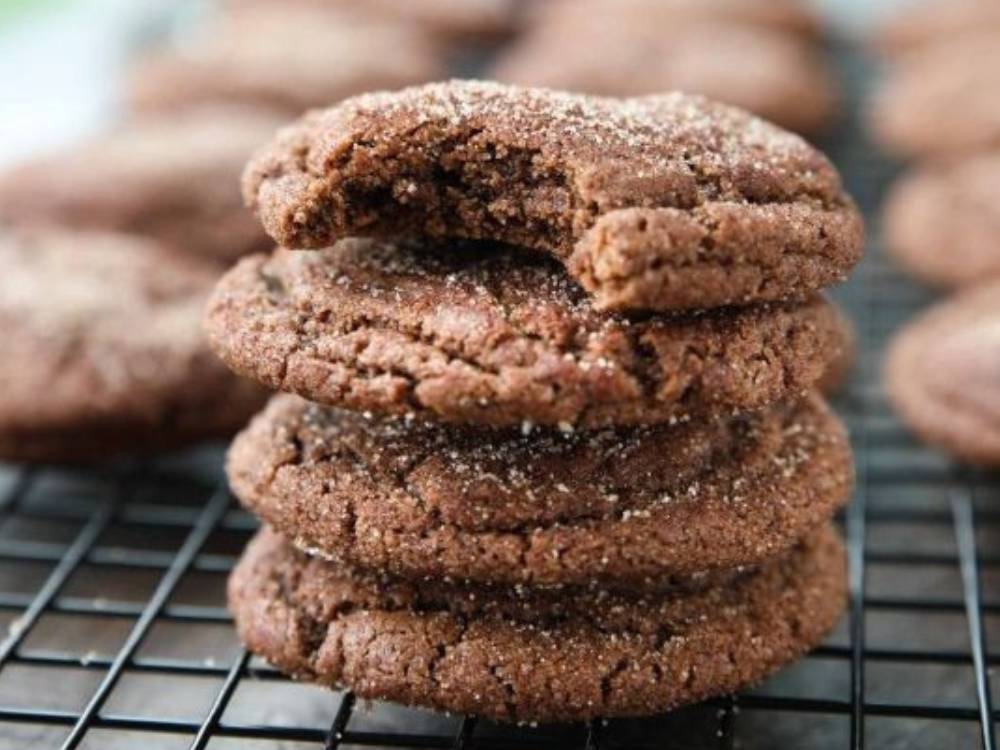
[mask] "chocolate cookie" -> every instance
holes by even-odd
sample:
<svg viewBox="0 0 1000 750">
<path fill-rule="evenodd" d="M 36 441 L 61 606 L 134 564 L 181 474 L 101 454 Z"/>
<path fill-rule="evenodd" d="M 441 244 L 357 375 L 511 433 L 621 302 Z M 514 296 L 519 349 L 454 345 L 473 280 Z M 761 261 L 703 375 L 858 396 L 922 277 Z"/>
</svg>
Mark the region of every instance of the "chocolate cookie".
<svg viewBox="0 0 1000 750">
<path fill-rule="evenodd" d="M 946 41 L 960 35 L 991 28 L 1000 29 L 1000 5 L 994 0 L 925 0 L 911 4 L 891 15 L 876 32 L 876 45 L 881 51 L 893 55 L 918 51 L 931 43 Z"/>
<path fill-rule="evenodd" d="M 244 194 L 276 241 L 290 247 L 322 247 L 350 235 L 490 239 L 543 251 L 557 257 L 595 297 L 599 309 L 695 309 L 804 295 L 841 278 L 861 256 L 862 220 L 828 160 L 801 139 L 735 109 L 678 93 L 625 100 L 590 97 L 477 82 L 454 82 L 357 97 L 328 110 L 313 113 L 286 130 L 251 162 L 244 176 Z"/>
<path fill-rule="evenodd" d="M 698 22 L 729 23 L 745 25 L 751 28 L 781 32 L 813 39 L 822 32 L 822 23 L 806 2 L 799 0 L 548 0 L 530 7 L 536 24 L 550 23 L 573 16 L 601 16 L 608 19 L 608 25 L 635 25 L 643 23 L 648 27 L 666 33 L 680 25 Z"/>
<path fill-rule="evenodd" d="M 558 14 L 511 47 L 492 70 L 491 75 L 501 81 L 612 96 L 632 96 L 675 90 L 695 93 L 744 108 L 792 130 L 813 135 L 831 124 L 837 108 L 837 86 L 831 72 L 811 45 L 785 33 L 738 24 L 706 23 L 682 23 L 667 27 L 651 25 L 643 15 L 620 16 L 616 7 L 594 14 L 577 10 L 574 4 L 572 12 Z"/>
<path fill-rule="evenodd" d="M 0 369 L 0 457 L 8 460 L 66 462 L 98 460 L 124 454 L 178 447 L 211 437 L 227 436 L 243 425 L 264 402 L 264 391 L 231 375 L 202 342 L 198 324 L 204 300 L 217 274 L 216 267 L 171 253 L 151 241 L 127 236 L 54 231 L 5 232 L 0 237 L 0 328 L 3 332 L 3 365 Z"/>
<path fill-rule="evenodd" d="M 357 567 L 406 577 L 455 578 L 486 582 L 654 587 L 665 577 L 758 563 L 783 553 L 847 502 L 852 482 L 852 463 L 845 430 L 817 395 L 741 417 L 685 424 L 573 433 L 537 429 L 502 433 L 397 420 L 377 420 L 283 396 L 275 399 L 232 444 L 227 469 L 233 491 L 246 507 L 302 546 Z"/>
<path fill-rule="evenodd" d="M 902 330 L 890 346 L 885 368 L 886 390 L 901 417 L 923 440 L 966 462 L 1000 467 L 1000 283 L 994 281 L 960 293 L 933 307 Z"/>
<path fill-rule="evenodd" d="M 869 116 L 872 134 L 886 150 L 903 157 L 927 157 L 972 152 L 1000 145 L 1000 97 L 994 94 L 1000 87 L 1000 31 L 967 35 L 928 46 L 918 54 L 907 56 L 893 67 L 878 92 Z"/>
<path fill-rule="evenodd" d="M 221 280 L 206 310 L 206 326 L 213 348 L 234 370 L 277 390 L 294 392 L 317 402 L 353 409 L 498 426 L 530 423 L 587 427 L 658 422 L 678 417 L 758 407 L 806 391 L 839 355 L 845 336 L 837 314 L 823 298 L 680 316 L 634 318 L 595 312 L 586 294 L 550 258 L 525 250 L 451 244 L 447 253 L 437 246 L 396 245 L 372 240 L 345 240 L 333 248 L 311 253 L 287 251 L 244 259 Z"/>
<path fill-rule="evenodd" d="M 199 104 L 225 102 L 271 108 L 293 117 L 310 107 L 323 106 L 365 91 L 404 86 L 441 78 L 444 70 L 440 54 L 423 34 L 405 26 L 361 19 L 317 5 L 313 7 L 255 6 L 222 16 L 202 29 L 199 36 L 183 45 L 156 51 L 138 62 L 131 76 L 130 97 L 133 107 L 143 111 L 173 110 Z"/>
<path fill-rule="evenodd" d="M 922 165 L 895 183 L 885 204 L 882 223 L 884 244 L 901 266 L 920 279 L 934 285 L 952 287 L 979 283 L 986 279 L 1000 277 L 1000 203 L 996 200 L 1000 192 L 1000 149 L 959 160 Z"/>
<path fill-rule="evenodd" d="M 816 384 L 816 389 L 826 396 L 835 396 L 847 386 L 857 361 L 858 354 L 857 333 L 853 323 L 838 306 L 834 305 L 838 318 L 843 337 L 843 344 L 837 349 L 837 354 L 828 364 L 825 370 Z"/>
<path fill-rule="evenodd" d="M 534 606 L 519 607 L 514 593 L 498 604 L 491 594 L 434 584 L 428 587 L 391 586 L 354 576 L 341 566 L 310 558 L 265 529 L 251 544 L 229 581 L 229 600 L 243 643 L 278 667 L 302 679 L 350 689 L 363 698 L 383 699 L 509 721 L 567 721 L 603 716 L 648 715 L 752 685 L 817 645 L 838 619 L 846 600 L 845 555 L 836 533 L 829 527 L 803 544 L 787 558 L 725 585 L 693 593 L 640 598 L 594 593 L 568 597 L 556 591 L 540 614 Z M 560 609 L 569 610 L 570 616 L 551 616 Z M 542 593 L 526 596 L 544 601 Z"/>
<path fill-rule="evenodd" d="M 75 228 L 126 232 L 150 237 L 183 252 L 227 261 L 250 252 L 267 249 L 271 245 L 241 201 L 238 186 L 240 172 L 253 150 L 272 136 L 279 122 L 270 115 L 247 111 L 211 109 L 176 115 L 167 120 L 137 122 L 64 152 L 42 157 L 0 175 L 0 222 L 19 225 L 52 224 Z"/>
</svg>

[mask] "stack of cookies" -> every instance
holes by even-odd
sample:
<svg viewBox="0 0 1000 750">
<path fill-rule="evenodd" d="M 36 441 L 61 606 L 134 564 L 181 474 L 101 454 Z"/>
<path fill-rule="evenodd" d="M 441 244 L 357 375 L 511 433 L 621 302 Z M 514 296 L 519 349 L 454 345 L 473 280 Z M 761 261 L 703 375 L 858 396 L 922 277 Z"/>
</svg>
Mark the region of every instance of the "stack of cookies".
<svg viewBox="0 0 1000 750">
<path fill-rule="evenodd" d="M 218 285 L 205 318 L 213 347 L 233 369 L 282 391 L 233 443 L 227 464 L 232 487 L 242 503 L 266 522 L 229 581 L 230 605 L 248 648 L 295 676 L 378 698 L 513 721 L 546 721 L 654 713 L 754 683 L 817 644 L 842 612 L 846 589 L 843 548 L 829 520 L 851 493 L 852 460 L 844 429 L 813 388 L 844 345 L 843 324 L 817 290 L 847 273 L 862 251 L 860 218 L 829 161 L 800 139 L 738 110 L 680 93 L 620 101 L 472 82 L 453 82 L 354 98 L 301 119 L 255 157 L 244 176 L 245 195 L 282 250 L 242 260 Z"/>
</svg>

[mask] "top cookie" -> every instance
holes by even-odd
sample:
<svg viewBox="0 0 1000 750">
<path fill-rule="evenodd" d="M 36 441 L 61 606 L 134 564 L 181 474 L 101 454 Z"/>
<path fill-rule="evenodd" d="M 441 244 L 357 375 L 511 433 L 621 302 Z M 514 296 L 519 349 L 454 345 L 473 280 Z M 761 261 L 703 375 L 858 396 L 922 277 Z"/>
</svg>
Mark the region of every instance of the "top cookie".
<svg viewBox="0 0 1000 750">
<path fill-rule="evenodd" d="M 492 76 L 501 81 L 612 96 L 632 96 L 675 90 L 701 94 L 745 109 L 797 132 L 816 133 L 828 126 L 836 115 L 837 87 L 831 73 L 811 44 L 785 33 L 733 23 L 701 22 L 680 23 L 668 26 L 653 25 L 642 15 L 619 14 L 616 7 L 609 6 L 602 12 L 591 13 L 570 4 L 564 13 L 554 14 L 506 51 L 492 71 Z"/>
<path fill-rule="evenodd" d="M 1000 4 L 993 0 L 926 0 L 894 13 L 876 32 L 875 43 L 882 52 L 892 55 L 912 52 L 928 44 L 948 40 L 960 34 L 991 28 L 1000 28 Z"/>
<path fill-rule="evenodd" d="M 736 109 L 679 93 L 619 100 L 476 82 L 451 82 L 357 97 L 325 111 L 311 113 L 256 155 L 244 174 L 244 195 L 274 239 L 291 248 L 317 248 L 349 235 L 393 235 L 497 240 L 553 254 L 593 294 L 598 309 L 675 310 L 705 308 L 803 295 L 843 277 L 859 258 L 862 247 L 861 218 L 829 161 L 800 138 Z"/>
<path fill-rule="evenodd" d="M 131 74 L 129 95 L 133 107 L 142 111 L 172 110 L 204 103 L 225 102 L 265 107 L 296 116 L 308 108 L 328 105 L 346 97 L 370 90 L 403 86 L 438 79 L 444 71 L 442 56 L 425 34 L 406 26 L 349 15 L 319 6 L 271 7 L 262 3 L 225 14 L 201 30 L 199 35 L 185 44 L 159 50 L 138 61 Z"/>
<path fill-rule="evenodd" d="M 968 153 L 1000 145 L 1000 98 L 995 93 L 1000 87 L 1000 31 L 984 32 L 942 41 L 899 61 L 882 85 L 869 114 L 870 129 L 881 145 L 893 154 L 904 157 L 923 157 Z"/>
<path fill-rule="evenodd" d="M 0 222 L 18 225 L 50 224 L 81 229 L 121 232 L 145 236 L 170 245 L 180 252 L 227 261 L 271 246 L 266 236 L 241 203 L 238 185 L 240 171 L 253 151 L 272 136 L 280 121 L 273 115 L 244 109 L 198 109 L 163 120 L 137 121 L 84 144 L 30 161 L 0 175 Z"/>
</svg>

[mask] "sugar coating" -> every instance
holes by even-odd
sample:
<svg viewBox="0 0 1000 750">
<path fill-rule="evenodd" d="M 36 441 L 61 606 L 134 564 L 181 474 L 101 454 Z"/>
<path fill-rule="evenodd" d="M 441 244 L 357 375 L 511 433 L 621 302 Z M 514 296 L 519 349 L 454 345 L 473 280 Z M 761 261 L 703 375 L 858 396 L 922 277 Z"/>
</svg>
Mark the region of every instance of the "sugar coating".
<svg viewBox="0 0 1000 750">
<path fill-rule="evenodd" d="M 345 236 L 394 236 L 496 240 L 549 253 L 560 260 L 594 296 L 599 309 L 695 309 L 802 295 L 839 279 L 861 257 L 861 220 L 829 161 L 800 138 L 738 110 L 679 93 L 628 99 L 610 99 L 482 82 L 452 81 L 396 91 L 363 95 L 306 116 L 259 152 L 244 173 L 244 195 L 276 242 L 291 247 L 319 248 Z"/>
</svg>

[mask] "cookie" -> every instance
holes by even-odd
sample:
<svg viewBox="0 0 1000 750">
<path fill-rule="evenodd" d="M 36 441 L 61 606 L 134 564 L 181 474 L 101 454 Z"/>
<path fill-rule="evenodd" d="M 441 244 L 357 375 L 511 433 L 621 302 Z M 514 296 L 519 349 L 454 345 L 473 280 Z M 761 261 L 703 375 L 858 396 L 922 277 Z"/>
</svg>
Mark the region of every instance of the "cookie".
<svg viewBox="0 0 1000 750">
<path fill-rule="evenodd" d="M 657 29 L 666 33 L 677 26 L 701 22 L 742 24 L 752 29 L 780 32 L 813 40 L 823 31 L 821 21 L 808 4 L 799 0 L 549 0 L 534 7 L 531 15 L 536 25 L 566 21 L 572 17 L 601 16 L 607 19 L 609 26 L 645 24 L 647 28 Z"/>
<path fill-rule="evenodd" d="M 892 56 L 917 52 L 927 45 L 952 39 L 957 36 L 990 28 L 1000 29 L 1000 5 L 993 0 L 923 0 L 923 2 L 906 5 L 904 11 L 892 14 L 876 31 L 875 40 L 878 49 Z"/>
<path fill-rule="evenodd" d="M 0 174 L 0 221 L 9 225 L 49 224 L 81 229 L 138 234 L 172 246 L 178 251 L 228 262 L 247 253 L 268 249 L 272 245 L 242 204 L 238 186 L 240 172 L 253 150 L 272 136 L 279 122 L 272 116 L 256 112 L 212 108 L 173 116 L 167 120 L 136 122 L 65 151 L 41 157 Z"/>
<path fill-rule="evenodd" d="M 200 35 L 184 44 L 152 52 L 136 63 L 130 77 L 129 99 L 136 110 L 162 112 L 218 102 L 271 108 L 291 118 L 309 108 L 327 105 L 365 91 L 398 87 L 441 78 L 444 71 L 441 55 L 424 35 L 406 26 L 361 19 L 318 6 L 254 6 L 224 15 L 202 29 Z"/>
<path fill-rule="evenodd" d="M 311 400 L 346 408 L 456 422 L 508 426 L 529 423 L 586 427 L 657 422 L 692 415 L 755 408 L 809 389 L 838 355 L 845 338 L 838 314 L 821 298 L 688 315 L 635 318 L 596 312 L 585 293 L 550 258 L 517 248 L 451 244 L 448 253 L 435 244 L 429 247 L 362 240 L 345 240 L 332 248 L 312 253 L 278 250 L 272 257 L 254 256 L 243 260 L 220 281 L 206 310 L 206 328 L 213 348 L 232 369 L 273 389 L 297 393 Z"/>
<path fill-rule="evenodd" d="M 362 698 L 387 700 L 507 721 L 564 721 L 652 714 L 752 685 L 817 645 L 840 617 L 846 601 L 845 554 L 835 531 L 827 528 L 782 560 L 730 583 L 695 593 L 643 598 L 592 593 L 568 597 L 556 591 L 540 615 L 533 606 L 520 607 L 514 593 L 498 604 L 492 595 L 433 583 L 430 587 L 389 586 L 354 576 L 343 567 L 306 556 L 266 529 L 253 541 L 229 581 L 228 597 L 242 641 L 254 652 L 300 679 L 351 689 Z M 571 616 L 550 616 L 563 607 Z"/>
<path fill-rule="evenodd" d="M 963 461 L 988 466 L 1000 466 L 1000 283 L 993 281 L 962 292 L 932 307 L 897 334 L 889 348 L 885 368 L 886 390 L 900 417 L 920 438 Z"/>
<path fill-rule="evenodd" d="M 917 54 L 905 57 L 890 70 L 877 93 L 869 115 L 871 133 L 883 148 L 899 157 L 935 157 L 974 152 L 1000 145 L 1000 98 L 993 94 L 1000 86 L 1000 31 L 971 34 L 931 45 Z"/>
<path fill-rule="evenodd" d="M 217 272 L 214 265 L 172 253 L 149 240 L 112 234 L 40 230 L 0 233 L 0 256 L 5 271 L 0 276 L 0 326 L 4 333 L 4 363 L 0 370 L 0 458 L 18 461 L 81 462 L 184 446 L 204 439 L 232 435 L 264 403 L 264 391 L 231 375 L 204 344 L 199 329 L 200 313 Z"/>
<path fill-rule="evenodd" d="M 919 279 L 935 286 L 956 287 L 979 283 L 986 279 L 1000 277 L 1000 207 L 996 198 L 1000 191 L 1000 149 L 957 160 L 921 165 L 897 181 L 892 187 L 883 209 L 882 230 L 884 245 L 900 266 Z"/>
<path fill-rule="evenodd" d="M 591 97 L 478 82 L 451 82 L 353 98 L 325 111 L 311 113 L 257 154 L 244 175 L 244 195 L 278 244 L 298 248 L 321 248 L 344 236 L 392 236 L 496 240 L 541 251 L 558 258 L 595 297 L 598 309 L 681 310 L 801 296 L 842 278 L 861 256 L 862 222 L 831 163 L 803 140 L 736 109 L 679 93 L 624 100 Z"/>
<path fill-rule="evenodd" d="M 836 352 L 835 356 L 830 360 L 815 387 L 823 394 L 829 397 L 835 396 L 845 389 L 851 377 L 858 359 L 858 353 L 857 332 L 852 322 L 838 306 L 834 305 L 838 318 L 843 338 L 843 342 Z"/>
<path fill-rule="evenodd" d="M 491 76 L 505 82 L 611 96 L 633 96 L 675 90 L 699 94 L 746 109 L 789 129 L 813 135 L 831 125 L 837 110 L 837 86 L 831 72 L 811 45 L 785 33 L 738 24 L 708 23 L 683 23 L 668 27 L 654 26 L 642 15 L 622 16 L 611 6 L 603 13 L 576 12 L 560 14 L 521 39 L 506 52 L 491 71 Z"/>
<path fill-rule="evenodd" d="M 396 420 L 379 420 L 355 413 L 320 407 L 289 395 L 278 398 L 234 441 L 226 467 L 233 492 L 246 507 L 301 546 L 356 567 L 412 578 L 452 578 L 509 584 L 655 586 L 666 577 L 754 564 L 780 555 L 847 502 L 853 478 L 850 451 L 843 427 L 817 395 L 752 414 L 703 422 L 626 429 L 565 433 L 556 430 L 490 431 Z"/>
</svg>

